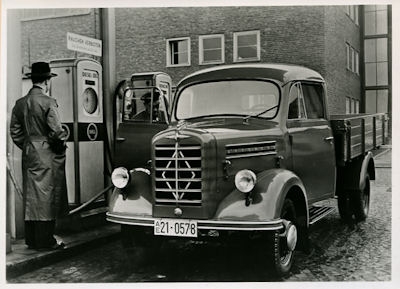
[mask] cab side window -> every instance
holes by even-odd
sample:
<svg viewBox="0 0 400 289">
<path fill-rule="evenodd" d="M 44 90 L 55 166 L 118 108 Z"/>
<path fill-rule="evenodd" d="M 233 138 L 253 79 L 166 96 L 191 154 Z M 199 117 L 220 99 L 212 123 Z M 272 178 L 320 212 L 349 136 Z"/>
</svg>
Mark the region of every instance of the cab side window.
<svg viewBox="0 0 400 289">
<path fill-rule="evenodd" d="M 305 111 L 304 99 L 303 98 L 301 90 L 301 86 L 299 82 L 298 83 L 294 83 L 291 87 L 289 95 L 289 102 L 288 119 L 302 119 L 307 118 Z"/>
<path fill-rule="evenodd" d="M 302 83 L 301 88 L 302 93 L 304 98 L 305 105 L 307 117 L 309 119 L 321 119 L 325 118 L 324 107 L 324 91 L 322 85 L 318 84 Z"/>
</svg>

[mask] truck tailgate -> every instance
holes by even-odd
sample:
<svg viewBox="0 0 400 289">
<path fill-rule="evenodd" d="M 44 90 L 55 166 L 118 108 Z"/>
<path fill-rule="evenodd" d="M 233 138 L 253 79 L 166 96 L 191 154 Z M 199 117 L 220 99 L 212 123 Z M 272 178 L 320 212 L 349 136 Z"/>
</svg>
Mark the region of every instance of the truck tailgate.
<svg viewBox="0 0 400 289">
<path fill-rule="evenodd" d="M 386 113 L 378 113 L 376 114 L 336 115 L 331 115 L 331 125 L 335 141 L 335 148 L 337 163 L 339 165 L 343 165 L 347 162 L 369 151 L 377 148 L 383 144 L 385 144 L 385 140 L 387 136 L 388 124 L 388 118 Z"/>
</svg>

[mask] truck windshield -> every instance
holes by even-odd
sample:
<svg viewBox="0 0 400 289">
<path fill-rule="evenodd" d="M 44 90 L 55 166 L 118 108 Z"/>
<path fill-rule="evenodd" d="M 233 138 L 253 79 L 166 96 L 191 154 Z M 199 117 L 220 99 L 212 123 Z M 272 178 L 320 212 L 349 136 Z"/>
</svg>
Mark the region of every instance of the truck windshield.
<svg viewBox="0 0 400 289">
<path fill-rule="evenodd" d="M 277 85 L 271 82 L 255 80 L 230 80 L 228 81 L 221 81 L 202 83 L 193 85 L 186 88 L 178 96 L 175 115 L 177 119 L 185 119 L 196 118 L 206 116 L 223 116 L 225 115 L 232 116 L 258 117 L 270 119 L 274 118 L 278 114 L 279 94 L 279 89 Z"/>
</svg>

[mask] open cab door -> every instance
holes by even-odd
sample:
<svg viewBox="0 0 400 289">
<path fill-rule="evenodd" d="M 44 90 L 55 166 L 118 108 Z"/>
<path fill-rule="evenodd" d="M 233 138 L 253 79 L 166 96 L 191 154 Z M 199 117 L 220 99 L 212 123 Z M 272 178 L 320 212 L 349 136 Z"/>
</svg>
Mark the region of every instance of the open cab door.
<svg viewBox="0 0 400 289">
<path fill-rule="evenodd" d="M 115 160 L 114 165 L 117 167 L 122 166 L 127 168 L 142 167 L 147 167 L 148 163 L 151 158 L 151 141 L 153 136 L 160 131 L 164 130 L 168 127 L 169 121 L 169 104 L 172 100 L 171 89 L 171 78 L 164 73 L 143 73 L 139 74 L 133 74 L 130 80 L 126 82 L 124 87 L 120 90 L 122 94 L 117 102 L 117 118 L 114 156 Z"/>
</svg>

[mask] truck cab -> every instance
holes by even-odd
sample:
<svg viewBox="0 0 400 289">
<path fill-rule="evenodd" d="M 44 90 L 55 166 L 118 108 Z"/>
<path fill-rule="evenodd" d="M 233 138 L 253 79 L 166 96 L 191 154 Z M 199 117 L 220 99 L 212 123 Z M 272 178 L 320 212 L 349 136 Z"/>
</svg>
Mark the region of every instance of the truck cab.
<svg viewBox="0 0 400 289">
<path fill-rule="evenodd" d="M 335 137 L 339 132 L 333 130 L 327 106 L 325 81 L 319 73 L 301 66 L 278 64 L 242 64 L 220 66 L 199 71 L 184 78 L 178 84 L 172 106 L 169 127 L 155 135 L 151 142 L 151 169 L 128 166 L 116 168 L 112 182 L 116 185 L 106 218 L 112 222 L 120 223 L 123 235 L 138 247 L 149 244 L 149 240 L 164 240 L 168 238 L 200 238 L 227 237 L 226 242 L 235 234 L 245 235 L 258 251 L 255 256 L 264 260 L 266 265 L 279 276 L 289 272 L 293 262 L 294 249 L 308 249 L 308 229 L 311 224 L 333 211 L 332 207 L 314 206 L 320 201 L 342 195 L 339 207 L 346 218 L 362 210 L 366 216 L 369 202 L 369 190 L 365 184 L 374 177 L 373 161 L 370 153 L 364 151 L 345 162 L 337 162 L 336 150 L 350 142 L 335 144 Z M 352 175 L 357 182 L 347 181 L 339 187 L 342 193 L 337 192 L 338 175 L 343 175 L 344 170 Z M 353 199 L 357 199 L 360 206 L 354 209 Z M 349 161 L 358 164 L 347 170 Z M 376 116 L 374 122 L 382 120 Z M 349 139 L 341 134 L 341 139 Z M 354 193 L 358 198 L 350 197 Z"/>
</svg>

